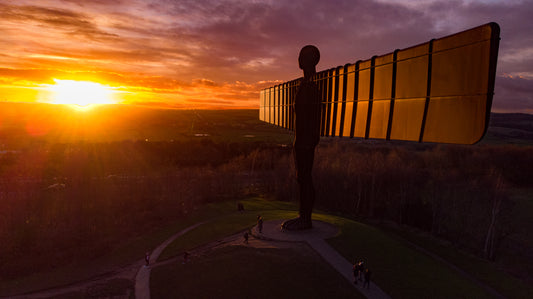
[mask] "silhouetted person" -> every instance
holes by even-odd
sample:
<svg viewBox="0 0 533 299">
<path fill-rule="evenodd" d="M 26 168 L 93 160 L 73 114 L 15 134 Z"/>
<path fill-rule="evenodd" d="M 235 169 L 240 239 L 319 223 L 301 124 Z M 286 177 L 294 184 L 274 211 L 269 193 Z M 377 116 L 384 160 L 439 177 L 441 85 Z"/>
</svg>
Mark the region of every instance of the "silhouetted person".
<svg viewBox="0 0 533 299">
<path fill-rule="evenodd" d="M 263 220 L 261 216 L 259 216 L 261 215 L 257 216 L 257 224 L 258 232 L 261 233 L 262 233 L 263 225 Z"/>
<path fill-rule="evenodd" d="M 363 287 L 367 287 L 368 290 L 369 288 L 369 287 L 371 275 L 372 272 L 367 268 L 364 273 L 364 280 Z"/>
<path fill-rule="evenodd" d="M 363 279 L 365 268 L 364 263 L 361 259 L 358 264 L 358 273 L 359 281 L 363 281 Z"/>
<path fill-rule="evenodd" d="M 315 68 L 320 59 L 320 55 L 319 51 L 315 46 L 307 45 L 301 49 L 298 60 L 300 69 L 303 70 L 304 75 L 297 92 L 294 105 L 295 123 L 295 136 L 293 150 L 297 181 L 299 185 L 299 197 L 300 205 L 298 218 L 286 221 L 282 224 L 282 228 L 288 230 L 299 230 L 312 228 L 312 223 L 311 216 L 315 198 L 315 191 L 312 179 L 312 169 L 313 165 L 315 148 L 319 142 L 320 136 L 320 97 L 317 85 L 313 81 L 316 72 Z"/>
<path fill-rule="evenodd" d="M 184 252 L 183 256 L 183 260 L 182 264 L 184 264 L 188 263 L 189 254 L 188 252 Z"/>
<path fill-rule="evenodd" d="M 150 254 L 151 253 L 147 252 L 145 254 L 145 266 L 148 267 L 149 265 L 150 258 Z"/>
<path fill-rule="evenodd" d="M 244 236 L 244 238 L 243 242 L 247 244 L 248 244 L 249 235 L 248 232 L 245 232 L 243 236 Z"/>
<path fill-rule="evenodd" d="M 357 280 L 359 275 L 359 264 L 357 261 L 353 266 L 353 270 L 354 284 L 357 284 Z"/>
</svg>

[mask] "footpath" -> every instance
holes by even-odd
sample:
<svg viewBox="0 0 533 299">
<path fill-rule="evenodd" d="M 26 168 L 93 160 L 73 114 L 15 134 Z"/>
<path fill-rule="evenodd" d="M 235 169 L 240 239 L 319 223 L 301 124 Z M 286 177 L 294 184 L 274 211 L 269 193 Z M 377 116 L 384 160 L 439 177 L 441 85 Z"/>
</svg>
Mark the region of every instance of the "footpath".
<svg viewBox="0 0 533 299">
<path fill-rule="evenodd" d="M 313 228 L 309 230 L 290 232 L 281 230 L 281 224 L 284 220 L 274 220 L 264 222 L 261 234 L 255 226 L 252 231 L 252 236 L 257 239 L 267 242 L 277 243 L 281 242 L 294 243 L 300 243 L 304 242 L 308 244 L 345 278 L 362 294 L 367 298 L 374 299 L 386 299 L 391 298 L 375 284 L 371 281 L 368 289 L 362 287 L 362 282 L 354 284 L 353 279 L 352 263 L 347 260 L 328 244 L 325 239 L 335 236 L 338 232 L 338 228 L 331 224 L 320 221 L 313 221 Z M 135 285 L 135 298 L 140 299 L 150 299 L 150 266 L 143 265 L 139 270 L 136 276 Z M 185 229 L 177 233 L 168 239 L 154 250 L 150 257 L 150 264 L 155 264 L 160 254 L 166 247 L 180 236 L 201 225 L 207 222 L 201 222 Z M 243 234 L 239 234 L 237 239 L 241 240 Z M 249 243 L 254 245 L 254 242 Z"/>
<path fill-rule="evenodd" d="M 150 281 L 150 275 L 151 267 L 144 265 L 140 267 L 140 268 L 136 276 L 135 281 L 135 299 L 150 299 L 150 289 L 149 285 Z M 151 252 L 150 257 L 150 264 L 155 264 L 160 255 L 167 246 L 171 244 L 174 240 L 186 233 L 194 229 L 207 222 L 201 222 L 186 228 L 173 235 Z"/>
</svg>

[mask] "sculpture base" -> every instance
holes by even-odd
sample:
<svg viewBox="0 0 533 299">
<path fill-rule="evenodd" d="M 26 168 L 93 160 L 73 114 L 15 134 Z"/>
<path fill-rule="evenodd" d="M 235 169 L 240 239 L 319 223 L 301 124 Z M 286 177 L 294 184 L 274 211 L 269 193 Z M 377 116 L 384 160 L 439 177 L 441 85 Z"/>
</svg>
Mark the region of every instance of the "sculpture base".
<svg viewBox="0 0 533 299">
<path fill-rule="evenodd" d="M 281 228 L 282 230 L 291 231 L 295 231 L 312 229 L 312 221 L 309 219 L 304 219 L 300 217 L 296 218 L 285 221 L 281 224 Z"/>
<path fill-rule="evenodd" d="M 263 225 L 262 233 L 259 233 L 257 226 L 252 229 L 252 234 L 254 238 L 273 241 L 287 241 L 292 242 L 297 241 L 305 241 L 311 239 L 327 239 L 336 236 L 339 231 L 339 228 L 333 224 L 317 220 L 312 220 L 312 229 L 295 230 L 293 231 L 285 230 L 281 228 L 282 223 L 289 220 L 266 220 Z"/>
</svg>

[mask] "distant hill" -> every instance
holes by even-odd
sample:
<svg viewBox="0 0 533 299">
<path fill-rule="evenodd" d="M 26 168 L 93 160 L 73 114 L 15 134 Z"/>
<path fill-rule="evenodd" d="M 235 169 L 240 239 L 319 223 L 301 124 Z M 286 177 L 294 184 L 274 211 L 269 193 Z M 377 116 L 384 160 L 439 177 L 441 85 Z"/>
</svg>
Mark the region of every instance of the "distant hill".
<svg viewBox="0 0 533 299">
<path fill-rule="evenodd" d="M 520 113 L 492 113 L 487 133 L 481 143 L 496 143 L 501 144 L 505 143 L 526 144 L 533 145 L 533 115 Z"/>
<path fill-rule="evenodd" d="M 491 113 L 490 127 L 504 127 L 518 129 L 533 132 L 533 115 L 529 114 L 517 113 Z"/>
</svg>

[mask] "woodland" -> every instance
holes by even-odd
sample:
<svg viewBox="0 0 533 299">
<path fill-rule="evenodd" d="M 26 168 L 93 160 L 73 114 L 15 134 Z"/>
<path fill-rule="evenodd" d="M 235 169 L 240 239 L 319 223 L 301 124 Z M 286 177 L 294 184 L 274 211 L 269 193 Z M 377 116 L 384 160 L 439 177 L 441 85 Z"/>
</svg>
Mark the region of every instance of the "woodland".
<svg viewBox="0 0 533 299">
<path fill-rule="evenodd" d="M 206 137 L 177 140 L 128 140 L 105 142 L 84 141 L 59 143 L 34 139 L 16 150 L 3 150 L 0 156 L 0 251 L 1 279 L 11 279 L 63 265 L 96 258 L 136 237 L 179 220 L 206 203 L 228 200 L 237 202 L 241 199 L 253 196 L 284 201 L 298 201 L 289 134 L 275 129 L 272 134 L 283 134 L 282 139 L 254 138 L 224 140 Z M 317 192 L 316 209 L 338 214 L 378 226 L 416 230 L 485 259 L 496 262 L 507 261 L 509 256 L 514 256 L 518 266 L 509 270 L 522 278 L 529 279 L 525 265 L 533 265 L 532 242 L 525 234 L 531 227 L 530 215 L 533 211 L 531 201 L 533 174 L 532 145 L 509 143 L 489 131 L 488 142 L 470 146 L 425 144 L 330 138 L 323 138 L 317 150 L 314 169 L 314 179 Z"/>
</svg>

